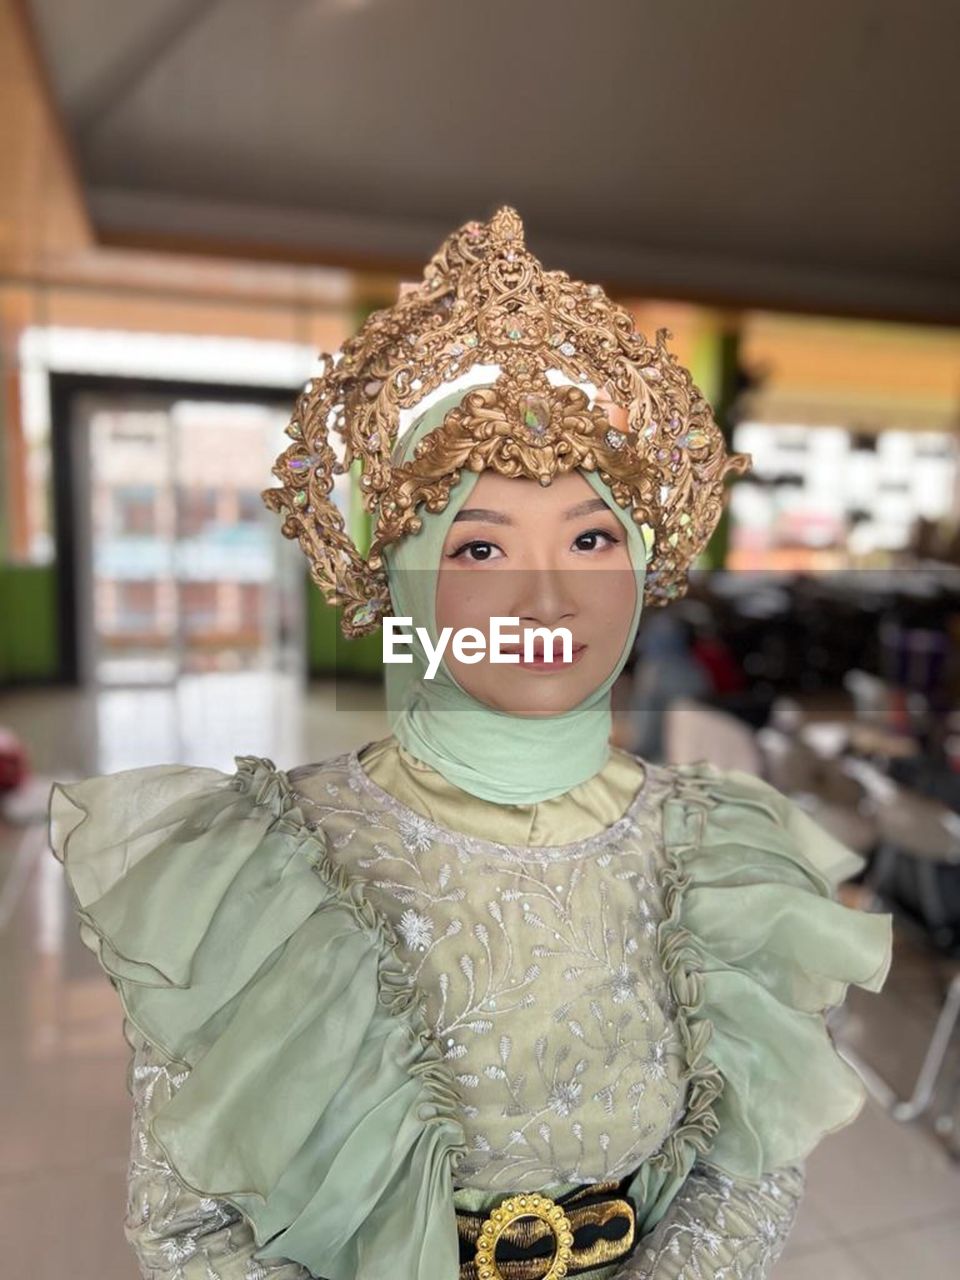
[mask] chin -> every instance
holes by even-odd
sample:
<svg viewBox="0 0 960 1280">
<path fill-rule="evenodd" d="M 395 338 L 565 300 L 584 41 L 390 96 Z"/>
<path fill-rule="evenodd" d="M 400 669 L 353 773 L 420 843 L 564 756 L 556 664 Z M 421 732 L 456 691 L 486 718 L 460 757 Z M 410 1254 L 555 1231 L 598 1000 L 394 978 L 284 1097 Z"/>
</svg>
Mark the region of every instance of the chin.
<svg viewBox="0 0 960 1280">
<path fill-rule="evenodd" d="M 580 704 L 589 694 L 591 687 L 587 689 L 534 688 L 530 689 L 499 690 L 495 701 L 490 700 L 489 704 L 508 714 L 523 716 L 548 717 L 563 714 Z"/>
<path fill-rule="evenodd" d="M 580 669 L 564 675 L 546 675 L 523 672 L 515 668 L 493 668 L 501 673 L 489 686 L 486 681 L 475 683 L 470 680 L 470 670 L 455 669 L 455 677 L 465 692 L 488 707 L 509 715 L 544 718 L 564 714 L 580 704 L 602 683 L 607 673 L 603 671 L 594 673 Z"/>
</svg>

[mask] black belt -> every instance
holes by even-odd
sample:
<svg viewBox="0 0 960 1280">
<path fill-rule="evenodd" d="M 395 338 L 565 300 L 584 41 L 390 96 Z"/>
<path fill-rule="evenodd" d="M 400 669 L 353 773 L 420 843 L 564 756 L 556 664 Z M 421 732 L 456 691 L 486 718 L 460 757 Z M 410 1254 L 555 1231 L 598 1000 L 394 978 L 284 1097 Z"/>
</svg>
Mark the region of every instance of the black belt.
<svg viewBox="0 0 960 1280">
<path fill-rule="evenodd" d="M 456 1210 L 460 1252 L 459 1280 L 555 1280 L 562 1276 L 572 1276 L 629 1256 L 635 1246 L 636 1210 L 626 1191 L 630 1177 L 618 1181 L 592 1183 L 573 1190 L 554 1200 L 538 1192 L 520 1193 L 506 1198 L 500 1205 L 489 1211 Z"/>
</svg>

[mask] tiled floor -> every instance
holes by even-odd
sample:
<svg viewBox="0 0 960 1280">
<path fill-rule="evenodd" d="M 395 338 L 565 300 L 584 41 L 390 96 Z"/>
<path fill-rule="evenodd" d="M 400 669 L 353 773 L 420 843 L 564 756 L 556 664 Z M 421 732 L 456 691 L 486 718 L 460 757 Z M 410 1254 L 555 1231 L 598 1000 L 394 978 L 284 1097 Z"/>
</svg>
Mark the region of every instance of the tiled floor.
<svg viewBox="0 0 960 1280">
<path fill-rule="evenodd" d="M 129 1106 L 124 1081 L 126 1064 L 115 995 L 77 935 L 57 864 L 46 853 L 43 826 L 30 822 L 27 803 L 19 826 L 0 821 L 0 1111 L 0 1276 L 36 1280 L 134 1280 L 138 1270 L 121 1231 Z M 62 779 L 144 763 L 179 760 L 230 769 L 232 754 L 267 754 L 283 767 L 328 756 L 383 735 L 385 728 L 376 691 L 316 692 L 303 699 L 292 685 L 267 687 L 258 681 L 230 676 L 222 685 L 200 682 L 173 692 L 113 693 L 99 699 L 47 691 L 0 697 L 0 723 L 22 734 L 39 775 L 36 794 L 45 801 L 50 775 Z M 872 1101 L 855 1124 L 823 1141 L 808 1162 L 808 1194 L 775 1280 L 953 1280 L 960 1275 L 960 1169 L 927 1122 L 905 1127 L 894 1122 Z M 878 998 L 854 991 L 842 1033 L 903 1088 L 915 1070 L 938 1003 L 930 962 L 900 938 L 888 989 Z M 949 1070 L 960 1071 L 954 1054 Z"/>
</svg>

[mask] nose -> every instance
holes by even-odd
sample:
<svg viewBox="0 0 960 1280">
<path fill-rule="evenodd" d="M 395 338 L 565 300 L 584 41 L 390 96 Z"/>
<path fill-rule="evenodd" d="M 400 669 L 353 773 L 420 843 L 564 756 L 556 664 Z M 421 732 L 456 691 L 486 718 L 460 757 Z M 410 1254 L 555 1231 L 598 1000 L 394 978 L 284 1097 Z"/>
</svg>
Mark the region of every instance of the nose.
<svg viewBox="0 0 960 1280">
<path fill-rule="evenodd" d="M 517 572 L 513 605 L 510 616 L 518 617 L 521 623 L 554 627 L 575 618 L 578 611 L 575 583 L 576 573 L 542 565 Z"/>
</svg>

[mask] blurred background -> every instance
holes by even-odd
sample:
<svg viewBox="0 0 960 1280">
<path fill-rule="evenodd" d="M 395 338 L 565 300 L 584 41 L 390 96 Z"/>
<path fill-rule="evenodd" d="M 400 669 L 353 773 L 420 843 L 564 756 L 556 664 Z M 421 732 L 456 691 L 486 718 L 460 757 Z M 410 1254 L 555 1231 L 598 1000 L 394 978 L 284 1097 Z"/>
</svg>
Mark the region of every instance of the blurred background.
<svg viewBox="0 0 960 1280">
<path fill-rule="evenodd" d="M 267 754 L 283 769 L 359 746 L 385 734 L 378 640 L 338 644 L 336 621 L 261 499 L 298 389 L 372 309 L 390 304 L 454 227 L 513 204 L 543 264 L 604 285 L 649 336 L 665 325 L 734 447 L 755 458 L 681 602 L 644 614 L 633 662 L 615 690 L 616 741 L 656 761 L 708 759 L 765 776 L 865 858 L 865 872 L 841 890 L 850 904 L 896 912 L 896 957 L 885 993 L 851 1000 L 831 1029 L 872 1090 L 859 1121 L 821 1144 L 810 1163 L 808 1195 L 777 1280 L 952 1277 L 960 1254 L 960 221 L 959 8 L 946 0 L 814 0 L 802 5 L 598 0 L 588 4 L 363 0 L 0 0 L 0 963 L 0 1271 L 45 1280 L 132 1280 L 137 1268 L 121 1232 L 129 1109 L 116 998 L 82 945 L 43 828 L 49 782 L 173 760 L 231 770 L 235 754 Z M 350 522 L 360 520 L 349 476 L 336 492 Z"/>
</svg>

